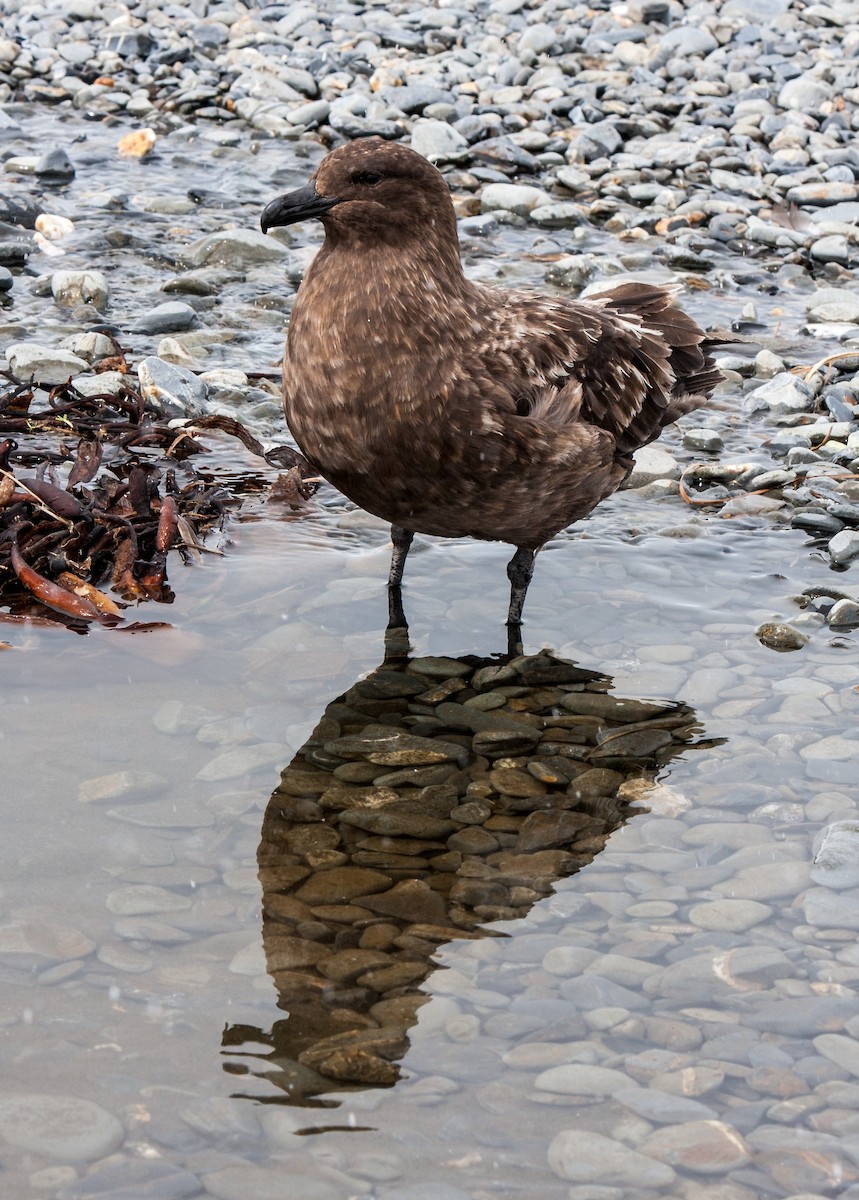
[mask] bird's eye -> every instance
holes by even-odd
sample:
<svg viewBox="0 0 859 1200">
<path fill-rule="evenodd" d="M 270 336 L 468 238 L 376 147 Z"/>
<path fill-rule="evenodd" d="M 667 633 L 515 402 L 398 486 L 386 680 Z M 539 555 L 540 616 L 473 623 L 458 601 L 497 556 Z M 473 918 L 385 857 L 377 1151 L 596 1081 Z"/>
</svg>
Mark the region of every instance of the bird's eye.
<svg viewBox="0 0 859 1200">
<path fill-rule="evenodd" d="M 352 178 L 352 182 L 359 185 L 372 186 L 379 183 L 382 178 L 381 174 L 368 171 L 356 173 Z"/>
</svg>

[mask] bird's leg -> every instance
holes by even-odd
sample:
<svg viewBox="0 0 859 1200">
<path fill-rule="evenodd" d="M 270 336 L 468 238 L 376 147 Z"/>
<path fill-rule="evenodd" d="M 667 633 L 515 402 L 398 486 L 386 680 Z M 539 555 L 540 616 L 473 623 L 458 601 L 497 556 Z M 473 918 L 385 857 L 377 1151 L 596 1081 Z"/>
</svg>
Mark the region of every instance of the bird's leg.
<svg viewBox="0 0 859 1200">
<path fill-rule="evenodd" d="M 400 661 L 407 657 L 411 650 L 408 625 L 402 602 L 402 591 L 399 585 L 393 585 L 388 588 L 388 623 L 385 635 L 385 663 Z"/>
<path fill-rule="evenodd" d="M 521 623 L 522 611 L 527 590 L 532 577 L 536 551 L 523 547 L 519 547 L 507 566 L 507 572 L 511 585 L 511 594 L 507 622 L 508 627 L 519 627 Z"/>
<path fill-rule="evenodd" d="M 389 588 L 399 587 L 401 583 L 406 559 L 414 536 L 413 532 L 397 525 L 391 525 L 391 537 L 393 548 L 388 584 Z"/>
</svg>

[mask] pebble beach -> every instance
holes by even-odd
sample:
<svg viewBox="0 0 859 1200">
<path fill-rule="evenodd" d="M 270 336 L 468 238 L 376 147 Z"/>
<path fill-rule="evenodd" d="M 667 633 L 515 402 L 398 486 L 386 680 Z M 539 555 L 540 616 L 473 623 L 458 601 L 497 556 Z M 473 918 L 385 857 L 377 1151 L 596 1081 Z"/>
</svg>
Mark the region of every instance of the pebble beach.
<svg viewBox="0 0 859 1200">
<path fill-rule="evenodd" d="M 0 743 L 7 888 L 0 907 L 0 1027 L 7 1037 L 0 1100 L 0 1153 L 12 1194 L 69 1200 L 214 1196 L 224 1200 L 473 1200 L 530 1193 L 544 1200 L 816 1200 L 859 1197 L 859 740 L 856 733 L 859 581 L 859 3 L 633 1 L 626 4 L 461 0 L 449 4 L 7 3 L 0 40 L 0 356 L 5 385 L 122 394 L 130 381 L 177 429 L 206 415 L 236 418 L 267 447 L 285 442 L 278 366 L 293 297 L 322 236 L 312 223 L 262 236 L 258 215 L 271 198 L 303 182 L 329 149 L 365 135 L 404 141 L 442 169 L 453 196 L 468 276 L 575 298 L 629 278 L 676 285 L 680 306 L 726 341 L 717 356 L 724 378 L 711 403 L 640 453 L 626 488 L 542 555 L 521 658 L 499 664 L 505 548 L 419 539 L 405 585 L 415 653 L 381 661 L 387 532 L 325 487 L 297 514 L 264 501 L 278 471 L 213 440 L 214 474 L 240 486 L 244 507 L 207 563 L 173 568 L 172 629 L 142 637 L 1 625 Z"/>
</svg>

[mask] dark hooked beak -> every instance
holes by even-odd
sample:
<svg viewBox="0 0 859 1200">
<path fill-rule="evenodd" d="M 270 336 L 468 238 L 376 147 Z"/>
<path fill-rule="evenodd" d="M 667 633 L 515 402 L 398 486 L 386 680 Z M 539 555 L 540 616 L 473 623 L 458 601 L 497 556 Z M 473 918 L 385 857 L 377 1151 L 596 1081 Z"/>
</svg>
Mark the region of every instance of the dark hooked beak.
<svg viewBox="0 0 859 1200">
<path fill-rule="evenodd" d="M 267 205 L 262 214 L 260 223 L 263 233 L 274 227 L 285 226 L 308 219 L 319 218 L 340 201 L 338 197 L 321 196 L 316 190 L 315 183 L 311 180 L 301 188 L 281 196 Z"/>
</svg>

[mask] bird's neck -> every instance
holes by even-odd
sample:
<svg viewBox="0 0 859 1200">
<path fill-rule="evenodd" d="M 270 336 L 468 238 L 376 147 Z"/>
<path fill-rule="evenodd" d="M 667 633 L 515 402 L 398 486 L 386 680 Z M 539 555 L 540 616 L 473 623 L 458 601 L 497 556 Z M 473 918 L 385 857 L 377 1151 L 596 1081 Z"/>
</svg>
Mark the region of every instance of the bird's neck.
<svg viewBox="0 0 859 1200">
<path fill-rule="evenodd" d="M 372 322 L 383 321 L 391 334 L 398 328 L 408 331 L 418 323 L 432 322 L 440 334 L 449 323 L 456 322 L 457 297 L 463 296 L 470 287 L 463 274 L 457 243 L 441 244 L 434 239 L 392 243 L 354 239 L 327 238 L 308 272 L 303 288 L 326 296 L 329 308 L 336 307 L 357 332 L 361 323 L 355 320 L 356 314 Z"/>
</svg>

